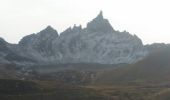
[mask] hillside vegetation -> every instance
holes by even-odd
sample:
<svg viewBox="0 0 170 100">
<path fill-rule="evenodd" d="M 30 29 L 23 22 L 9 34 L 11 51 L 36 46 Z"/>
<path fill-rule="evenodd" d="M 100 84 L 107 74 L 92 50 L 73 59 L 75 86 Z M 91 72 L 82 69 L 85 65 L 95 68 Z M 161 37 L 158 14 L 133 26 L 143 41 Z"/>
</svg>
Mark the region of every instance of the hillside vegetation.
<svg viewBox="0 0 170 100">
<path fill-rule="evenodd" d="M 169 85 L 170 81 L 170 77 L 169 79 L 170 73 L 170 48 L 165 48 L 167 49 L 162 49 L 155 52 L 151 54 L 144 59 L 134 64 L 127 65 L 127 66 L 104 72 L 96 78 L 96 83 L 103 84 L 120 84 L 133 85 L 137 84 L 138 85 Z"/>
</svg>

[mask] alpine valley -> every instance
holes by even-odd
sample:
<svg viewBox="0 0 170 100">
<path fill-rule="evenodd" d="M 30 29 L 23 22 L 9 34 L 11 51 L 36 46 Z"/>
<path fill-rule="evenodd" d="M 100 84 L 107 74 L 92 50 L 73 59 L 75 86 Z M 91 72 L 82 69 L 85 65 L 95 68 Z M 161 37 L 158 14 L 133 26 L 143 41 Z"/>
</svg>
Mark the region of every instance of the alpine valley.
<svg viewBox="0 0 170 100">
<path fill-rule="evenodd" d="M 88 22 L 86 27 L 82 29 L 81 25 L 68 28 L 64 32 L 60 33 L 50 26 L 48 26 L 40 32 L 31 34 L 22 38 L 18 44 L 11 44 L 7 42 L 2 38 L 0 38 L 0 99 L 5 100 L 170 100 L 170 77 L 169 79 L 170 71 L 170 44 L 156 43 L 149 45 L 143 45 L 142 40 L 135 35 L 133 35 L 126 31 L 122 32 L 115 30 L 111 25 L 108 20 L 103 17 L 102 10 L 92 21 Z"/>
</svg>

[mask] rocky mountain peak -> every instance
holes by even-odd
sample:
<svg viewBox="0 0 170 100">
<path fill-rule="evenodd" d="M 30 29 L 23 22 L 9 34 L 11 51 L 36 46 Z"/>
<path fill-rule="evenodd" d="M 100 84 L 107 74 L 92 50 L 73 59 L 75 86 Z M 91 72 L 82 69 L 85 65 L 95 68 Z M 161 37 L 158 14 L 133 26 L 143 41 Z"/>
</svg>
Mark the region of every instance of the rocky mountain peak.
<svg viewBox="0 0 170 100">
<path fill-rule="evenodd" d="M 57 31 L 53 28 L 51 26 L 47 26 L 46 28 L 36 34 L 26 35 L 28 36 L 23 37 L 19 43 L 19 44 L 24 45 L 34 44 L 36 42 L 41 42 L 43 40 L 48 40 L 52 38 L 57 38 L 59 36 Z"/>
<path fill-rule="evenodd" d="M 97 19 L 104 19 L 103 16 L 103 12 L 101 10 L 100 12 L 96 18 Z"/>
<path fill-rule="evenodd" d="M 90 31 L 95 32 L 110 33 L 114 32 L 114 30 L 108 20 L 103 18 L 103 14 L 101 10 L 100 12 L 97 16 L 97 17 L 92 20 L 92 21 L 87 24 L 87 30 Z"/>
<path fill-rule="evenodd" d="M 55 29 L 51 26 L 49 24 L 46 28 L 46 30 L 53 30 Z"/>
<path fill-rule="evenodd" d="M 53 28 L 51 26 L 47 26 L 46 28 L 38 33 L 40 35 L 48 35 L 46 34 L 50 35 L 54 36 L 52 35 L 57 36 L 58 36 L 58 32 Z"/>
</svg>

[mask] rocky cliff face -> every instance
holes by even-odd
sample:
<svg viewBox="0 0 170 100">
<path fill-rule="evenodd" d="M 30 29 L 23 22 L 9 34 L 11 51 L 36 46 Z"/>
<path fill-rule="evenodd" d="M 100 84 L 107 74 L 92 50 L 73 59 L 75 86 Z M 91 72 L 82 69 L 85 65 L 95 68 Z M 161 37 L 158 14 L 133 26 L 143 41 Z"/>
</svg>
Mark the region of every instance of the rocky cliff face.
<svg viewBox="0 0 170 100">
<path fill-rule="evenodd" d="M 6 58 L 7 55 L 11 53 L 11 51 L 7 46 L 8 44 L 4 39 L 0 38 L 0 63 L 7 63 L 7 60 L 3 58 Z"/>
<path fill-rule="evenodd" d="M 31 59 L 37 62 L 38 63 L 46 63 L 44 64 L 51 63 L 93 63 L 110 64 L 131 63 L 135 62 L 141 59 L 145 56 L 146 56 L 148 52 L 147 51 L 144 47 L 141 40 L 135 35 L 132 35 L 127 32 L 121 32 L 114 30 L 107 19 L 103 18 L 102 11 L 98 16 L 88 23 L 86 28 L 82 28 L 81 26 L 76 26 L 76 25 L 72 28 L 68 28 L 63 32 L 58 35 L 58 32 L 55 30 L 50 26 L 36 34 L 32 34 L 24 37 L 19 43 L 20 44 L 16 45 L 12 51 L 21 56 L 24 57 Z"/>
<path fill-rule="evenodd" d="M 20 55 L 13 51 L 13 47 L 14 49 L 16 45 L 7 43 L 4 39 L 0 38 L 0 65 L 3 64 L 9 64 L 13 63 L 18 64 L 28 64 L 35 63 L 35 61 L 33 61 L 33 60 L 26 57 L 24 57 Z"/>
<path fill-rule="evenodd" d="M 55 59 L 52 58 L 55 57 L 55 52 L 53 48 L 53 41 L 57 39 L 58 37 L 58 32 L 55 30 L 50 26 L 47 27 L 47 28 L 43 30 L 36 34 L 32 34 L 24 37 L 19 43 L 18 46 L 19 48 L 18 53 L 22 55 L 23 56 L 28 57 L 32 59 L 37 60 L 35 61 L 42 63 L 40 62 L 47 63 L 51 61 Z M 54 60 L 53 62 L 55 62 Z"/>
</svg>

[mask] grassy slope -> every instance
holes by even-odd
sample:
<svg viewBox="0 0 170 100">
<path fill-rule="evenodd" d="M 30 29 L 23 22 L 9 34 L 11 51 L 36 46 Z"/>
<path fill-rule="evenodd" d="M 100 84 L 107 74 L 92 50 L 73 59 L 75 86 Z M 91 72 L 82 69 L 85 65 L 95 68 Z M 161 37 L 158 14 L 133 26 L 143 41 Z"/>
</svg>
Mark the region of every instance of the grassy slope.
<svg viewBox="0 0 170 100">
<path fill-rule="evenodd" d="M 150 97 L 151 99 L 152 100 L 170 100 L 170 89 L 168 88 L 169 89 L 165 89 L 157 93 Z"/>
<path fill-rule="evenodd" d="M 168 89 L 165 87 L 149 87 L 129 86 L 82 86 L 83 87 L 65 85 L 61 83 L 54 81 L 26 81 L 6 79 L 1 79 L 0 82 L 0 100 L 169 100 L 167 99 L 161 99 L 164 98 L 169 98 L 168 94 L 170 89 Z"/>
<path fill-rule="evenodd" d="M 0 100 L 106 100 L 107 97 L 98 93 L 95 91 L 94 90 L 85 88 L 72 86 L 64 85 L 60 83 L 53 81 L 25 81 L 17 80 L 5 79 L 1 79 L 0 82 Z"/>
<path fill-rule="evenodd" d="M 96 83 L 105 84 L 124 84 L 129 85 L 127 84 L 135 85 L 133 84 L 144 85 L 164 85 L 170 83 L 170 77 L 169 79 L 170 73 L 170 48 L 166 48 L 158 51 L 145 58 L 145 59 L 134 64 L 129 65 L 124 67 L 118 68 L 120 69 L 111 70 L 103 73 L 98 76 L 96 80 Z"/>
</svg>

